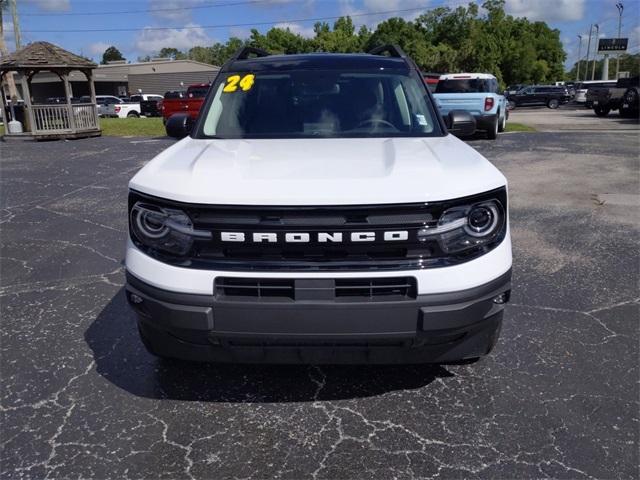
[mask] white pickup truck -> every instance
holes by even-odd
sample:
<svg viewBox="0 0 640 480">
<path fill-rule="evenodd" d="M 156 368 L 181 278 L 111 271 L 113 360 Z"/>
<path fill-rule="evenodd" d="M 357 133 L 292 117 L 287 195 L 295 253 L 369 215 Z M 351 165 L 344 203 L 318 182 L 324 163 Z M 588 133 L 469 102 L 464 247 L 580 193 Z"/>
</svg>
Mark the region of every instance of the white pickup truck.
<svg viewBox="0 0 640 480">
<path fill-rule="evenodd" d="M 137 117 L 141 116 L 141 110 L 140 101 L 153 100 L 162 100 L 164 96 L 155 94 L 139 94 L 137 95 L 132 95 L 127 102 L 109 105 L 106 110 L 105 117 L 112 117 L 123 118 L 132 117 Z"/>
</svg>

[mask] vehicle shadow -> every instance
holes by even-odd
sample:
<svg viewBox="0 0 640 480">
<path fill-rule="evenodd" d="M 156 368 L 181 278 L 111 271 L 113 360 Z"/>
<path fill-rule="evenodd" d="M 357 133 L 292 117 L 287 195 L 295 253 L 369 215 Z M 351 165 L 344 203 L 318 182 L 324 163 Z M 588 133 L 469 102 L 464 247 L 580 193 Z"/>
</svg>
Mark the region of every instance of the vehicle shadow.
<svg viewBox="0 0 640 480">
<path fill-rule="evenodd" d="M 138 336 L 135 317 L 126 302 L 122 287 L 95 319 L 85 332 L 85 339 L 93 353 L 97 371 L 102 377 L 118 387 L 134 395 L 147 398 L 192 401 L 254 403 L 287 402 L 299 402 L 346 399 L 374 396 L 389 392 L 422 388 L 438 378 L 454 376 L 440 365 L 362 366 L 251 365 L 209 364 L 160 360 L 147 353 Z"/>
</svg>

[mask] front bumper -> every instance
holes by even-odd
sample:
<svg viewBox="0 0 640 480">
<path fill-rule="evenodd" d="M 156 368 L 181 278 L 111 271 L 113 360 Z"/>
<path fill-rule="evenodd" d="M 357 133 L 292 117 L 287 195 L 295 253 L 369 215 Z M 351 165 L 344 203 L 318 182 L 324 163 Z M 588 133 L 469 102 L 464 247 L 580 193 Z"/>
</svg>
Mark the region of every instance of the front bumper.
<svg viewBox="0 0 640 480">
<path fill-rule="evenodd" d="M 484 285 L 457 292 L 418 295 L 413 300 L 339 302 L 332 300 L 300 300 L 284 302 L 261 299 L 250 301 L 222 300 L 214 295 L 175 293 L 153 287 L 128 273 L 126 287 L 128 300 L 138 315 L 140 333 L 147 348 L 157 355 L 196 361 L 254 363 L 442 363 L 474 358 L 487 354 L 495 344 L 501 327 L 504 304 L 493 301 L 500 295 L 509 300 L 511 270 Z"/>
</svg>

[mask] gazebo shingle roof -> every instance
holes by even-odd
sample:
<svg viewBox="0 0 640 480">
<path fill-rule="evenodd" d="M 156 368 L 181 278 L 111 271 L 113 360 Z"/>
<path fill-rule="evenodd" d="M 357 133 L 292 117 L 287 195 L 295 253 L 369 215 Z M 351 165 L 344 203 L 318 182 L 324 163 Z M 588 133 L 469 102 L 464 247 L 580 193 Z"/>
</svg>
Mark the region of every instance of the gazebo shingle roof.
<svg viewBox="0 0 640 480">
<path fill-rule="evenodd" d="M 84 58 L 74 54 L 48 42 L 40 41 L 31 43 L 19 50 L 11 54 L 4 57 L 0 60 L 0 70 L 38 69 L 59 68 L 86 69 L 89 68 L 97 68 L 96 64 Z"/>
</svg>

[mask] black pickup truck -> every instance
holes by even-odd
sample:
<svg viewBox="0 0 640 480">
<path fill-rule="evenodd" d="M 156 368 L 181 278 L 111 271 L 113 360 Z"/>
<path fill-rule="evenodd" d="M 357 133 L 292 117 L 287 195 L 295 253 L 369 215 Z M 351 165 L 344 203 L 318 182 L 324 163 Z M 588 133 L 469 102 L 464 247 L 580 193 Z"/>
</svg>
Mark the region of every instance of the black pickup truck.
<svg viewBox="0 0 640 480">
<path fill-rule="evenodd" d="M 612 111 L 619 110 L 621 116 L 633 116 L 632 112 L 634 105 L 629 105 L 629 102 L 624 102 L 627 97 L 627 93 L 632 90 L 637 92 L 640 82 L 638 76 L 630 78 L 619 78 L 614 87 L 606 87 L 602 86 L 589 88 L 586 98 L 587 105 L 591 105 L 596 115 L 603 117 L 607 116 Z"/>
</svg>

